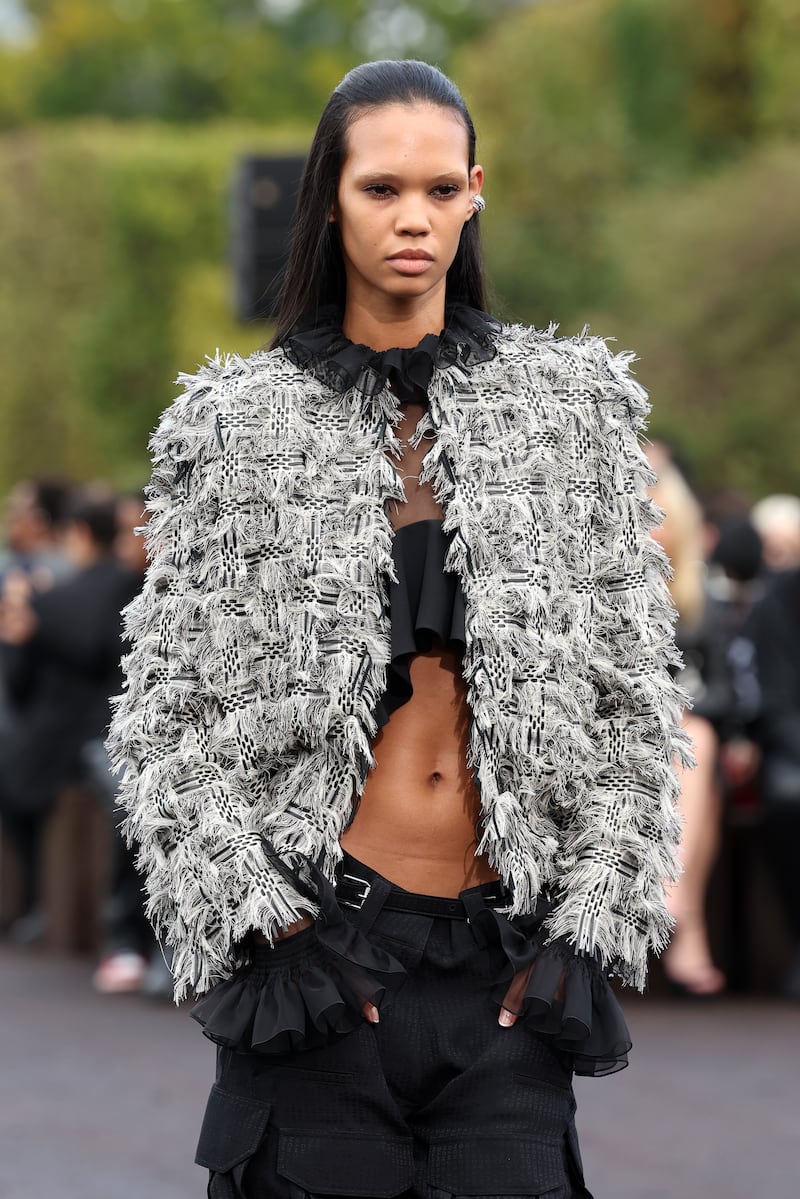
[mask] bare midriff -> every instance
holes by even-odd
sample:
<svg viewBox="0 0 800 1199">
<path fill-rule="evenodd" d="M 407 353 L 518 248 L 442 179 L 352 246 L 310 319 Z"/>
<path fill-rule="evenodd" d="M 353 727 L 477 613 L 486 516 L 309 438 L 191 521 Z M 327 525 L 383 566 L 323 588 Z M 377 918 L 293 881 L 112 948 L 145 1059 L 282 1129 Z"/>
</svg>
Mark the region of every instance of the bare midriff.
<svg viewBox="0 0 800 1199">
<path fill-rule="evenodd" d="M 430 651 L 413 655 L 409 664 L 413 694 L 405 704 L 394 710 L 372 745 L 376 765 L 369 774 L 353 821 L 340 840 L 347 852 L 402 888 L 426 895 L 455 896 L 465 888 L 498 878 L 485 856 L 476 855 L 480 817 L 480 796 L 467 762 L 470 714 L 460 654 L 436 640 Z M 396 432 L 404 448 L 398 466 L 406 501 L 391 504 L 389 515 L 394 529 L 418 520 L 442 519 L 442 511 L 429 484 L 418 484 L 422 461 L 432 442 L 423 440 L 415 447 L 408 444 L 425 410 L 424 404 L 406 404 Z"/>
<path fill-rule="evenodd" d="M 415 655 L 409 663 L 413 694 L 406 704 L 394 711 L 372 745 L 376 764 L 368 777 L 355 818 L 340 842 L 350 854 L 402 888 L 420 893 L 454 897 L 463 889 L 498 878 L 485 857 L 476 853 L 480 806 L 479 793 L 466 762 L 470 715 L 459 654 L 438 644 L 428 652 Z"/>
</svg>

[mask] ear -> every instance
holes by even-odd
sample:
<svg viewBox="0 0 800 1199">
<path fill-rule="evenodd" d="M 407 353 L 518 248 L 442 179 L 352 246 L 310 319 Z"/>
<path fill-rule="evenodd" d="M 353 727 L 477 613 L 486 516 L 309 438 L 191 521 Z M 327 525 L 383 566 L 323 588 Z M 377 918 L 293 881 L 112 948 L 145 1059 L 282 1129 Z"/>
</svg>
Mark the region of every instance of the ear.
<svg viewBox="0 0 800 1199">
<path fill-rule="evenodd" d="M 480 164 L 476 164 L 470 171 L 468 200 L 469 210 L 466 219 L 468 220 L 472 218 L 475 211 L 472 205 L 472 198 L 480 193 L 484 184 L 484 170 Z"/>
</svg>

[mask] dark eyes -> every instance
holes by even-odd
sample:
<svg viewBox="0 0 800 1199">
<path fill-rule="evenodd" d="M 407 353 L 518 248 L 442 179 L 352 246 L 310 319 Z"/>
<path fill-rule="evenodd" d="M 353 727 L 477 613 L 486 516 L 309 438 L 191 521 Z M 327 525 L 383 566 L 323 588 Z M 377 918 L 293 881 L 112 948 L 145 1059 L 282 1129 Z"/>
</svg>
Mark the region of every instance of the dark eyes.
<svg viewBox="0 0 800 1199">
<path fill-rule="evenodd" d="M 373 195 L 380 199 L 388 198 L 396 192 L 390 185 L 376 183 L 365 187 L 364 191 Z M 455 184 L 441 184 L 431 189 L 431 194 L 438 198 L 445 199 L 456 194 L 460 191 L 460 187 Z"/>
</svg>

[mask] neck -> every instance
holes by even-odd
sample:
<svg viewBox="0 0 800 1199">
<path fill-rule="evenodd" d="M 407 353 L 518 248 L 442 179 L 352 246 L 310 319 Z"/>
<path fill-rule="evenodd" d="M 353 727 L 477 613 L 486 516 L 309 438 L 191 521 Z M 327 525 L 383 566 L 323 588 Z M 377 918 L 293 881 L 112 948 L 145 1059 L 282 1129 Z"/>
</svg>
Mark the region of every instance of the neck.
<svg viewBox="0 0 800 1199">
<path fill-rule="evenodd" d="M 392 348 L 410 348 L 416 346 L 422 338 L 429 334 L 439 335 L 445 323 L 445 294 L 443 288 L 435 294 L 410 301 L 391 297 L 383 297 L 377 304 L 371 296 L 370 302 L 348 295 L 342 325 L 343 332 L 350 341 L 368 346 L 373 350 L 380 351 Z"/>
</svg>

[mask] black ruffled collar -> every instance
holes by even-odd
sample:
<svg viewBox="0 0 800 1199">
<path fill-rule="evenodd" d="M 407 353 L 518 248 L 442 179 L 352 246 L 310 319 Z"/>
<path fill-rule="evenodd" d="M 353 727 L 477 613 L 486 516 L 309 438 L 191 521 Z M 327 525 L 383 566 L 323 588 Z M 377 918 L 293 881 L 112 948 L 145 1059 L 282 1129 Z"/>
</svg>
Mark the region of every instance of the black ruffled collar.
<svg viewBox="0 0 800 1199">
<path fill-rule="evenodd" d="M 468 366 L 490 360 L 495 354 L 494 336 L 501 331 L 501 323 L 488 314 L 463 304 L 454 304 L 447 307 L 445 327 L 439 335 L 429 333 L 414 347 L 376 351 L 365 345 L 353 343 L 342 333 L 340 309 L 332 305 L 321 308 L 314 318 L 301 321 L 283 343 L 283 350 L 295 365 L 310 372 L 324 384 L 341 393 L 353 388 L 367 398 L 375 396 L 389 384 L 401 402 L 420 398 L 420 392 L 426 393 L 436 367 L 452 365 Z"/>
</svg>

